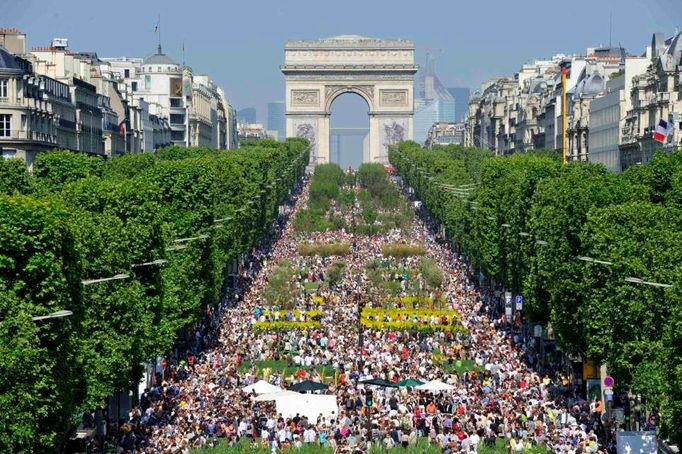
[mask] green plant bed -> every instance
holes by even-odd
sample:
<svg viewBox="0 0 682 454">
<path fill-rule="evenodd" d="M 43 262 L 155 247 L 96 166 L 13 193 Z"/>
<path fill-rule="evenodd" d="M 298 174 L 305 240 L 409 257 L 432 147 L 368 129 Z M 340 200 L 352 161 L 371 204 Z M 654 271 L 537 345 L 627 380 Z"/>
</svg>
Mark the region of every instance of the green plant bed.
<svg viewBox="0 0 682 454">
<path fill-rule="evenodd" d="M 249 440 L 244 439 L 232 446 L 227 446 L 224 440 L 219 440 L 217 447 L 198 449 L 191 451 L 192 454 L 270 454 L 271 450 L 262 446 L 259 439 L 256 445 Z M 373 442 L 372 447 L 369 452 L 371 454 L 395 454 L 399 453 L 410 454 L 439 454 L 443 451 L 439 446 L 430 444 L 426 438 L 419 438 L 415 444 L 405 449 L 401 447 L 387 448 L 379 441 Z M 318 443 L 314 443 L 308 444 L 304 443 L 300 449 L 290 448 L 286 451 L 297 454 L 305 454 L 332 453 L 333 449 L 328 445 L 323 447 Z M 485 452 L 503 452 L 495 450 Z"/>
<path fill-rule="evenodd" d="M 413 256 L 420 256 L 426 254 L 426 248 L 421 244 L 390 244 L 382 246 L 382 254 L 388 257 L 405 258 Z"/>
<path fill-rule="evenodd" d="M 310 281 L 303 284 L 305 289 L 308 293 L 312 293 L 318 290 L 321 284 L 321 282 L 317 281 Z"/>
<path fill-rule="evenodd" d="M 497 438 L 496 443 L 494 447 L 489 447 L 481 443 L 477 449 L 478 454 L 505 454 L 509 453 L 509 449 L 506 446 L 506 439 L 502 438 Z M 550 454 L 551 450 L 544 446 L 535 446 L 528 450 L 524 450 L 524 454 Z"/>
<path fill-rule="evenodd" d="M 301 367 L 294 365 L 288 366 L 286 360 L 255 360 L 256 374 L 260 376 L 265 369 L 270 369 L 270 373 L 279 373 L 286 376 L 296 373 Z M 330 364 L 311 367 L 325 377 L 334 377 L 334 368 Z M 244 360 L 238 368 L 238 372 L 245 372 L 250 369 L 252 362 L 248 360 Z M 304 370 L 308 371 L 312 368 L 304 367 Z"/>
</svg>

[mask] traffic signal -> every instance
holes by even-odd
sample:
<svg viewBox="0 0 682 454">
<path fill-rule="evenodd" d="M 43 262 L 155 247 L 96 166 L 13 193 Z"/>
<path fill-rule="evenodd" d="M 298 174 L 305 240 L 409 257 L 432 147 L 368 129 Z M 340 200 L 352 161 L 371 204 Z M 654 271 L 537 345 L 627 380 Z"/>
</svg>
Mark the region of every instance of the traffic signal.
<svg viewBox="0 0 682 454">
<path fill-rule="evenodd" d="M 365 397 L 366 397 L 366 405 L 367 407 L 371 407 L 373 404 L 373 393 L 371 390 L 367 390 Z"/>
</svg>

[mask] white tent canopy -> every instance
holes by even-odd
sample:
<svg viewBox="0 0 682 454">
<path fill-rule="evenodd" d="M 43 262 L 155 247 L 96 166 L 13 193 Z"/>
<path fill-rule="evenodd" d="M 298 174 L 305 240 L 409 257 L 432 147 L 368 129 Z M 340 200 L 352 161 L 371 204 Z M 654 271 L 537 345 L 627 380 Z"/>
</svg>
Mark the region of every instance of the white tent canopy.
<svg viewBox="0 0 682 454">
<path fill-rule="evenodd" d="M 416 390 L 427 391 L 450 391 L 456 388 L 455 387 L 439 380 L 433 380 L 424 384 L 415 387 Z"/>
<path fill-rule="evenodd" d="M 275 398 L 277 412 L 287 419 L 298 415 L 307 417 L 311 421 L 315 422 L 320 415 L 329 418 L 335 418 L 339 416 L 339 411 L 335 395 L 299 394 L 301 393 L 286 394 L 282 393 Z"/>
<path fill-rule="evenodd" d="M 271 384 L 263 380 L 260 380 L 242 389 L 243 392 L 248 393 L 254 392 L 259 395 L 269 393 L 276 393 L 284 391 L 281 388 Z"/>
<path fill-rule="evenodd" d="M 278 396 L 293 395 L 299 395 L 299 393 L 287 390 L 283 390 L 285 391 L 280 391 L 278 392 L 261 394 L 254 399 L 257 402 L 271 401 L 275 401 Z"/>
</svg>

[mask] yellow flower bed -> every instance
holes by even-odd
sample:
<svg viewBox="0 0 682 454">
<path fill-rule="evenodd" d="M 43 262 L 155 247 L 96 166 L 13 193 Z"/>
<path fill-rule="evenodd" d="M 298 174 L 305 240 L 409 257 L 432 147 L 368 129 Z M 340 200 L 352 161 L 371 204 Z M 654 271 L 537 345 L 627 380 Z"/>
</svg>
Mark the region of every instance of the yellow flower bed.
<svg viewBox="0 0 682 454">
<path fill-rule="evenodd" d="M 254 326 L 254 331 L 273 331 L 277 332 L 282 331 L 301 330 L 319 328 L 322 324 L 318 321 L 309 320 L 304 322 L 294 321 L 280 321 L 260 322 L 256 322 Z"/>
<path fill-rule="evenodd" d="M 362 309 L 361 318 L 361 324 L 366 327 L 377 330 L 386 329 L 401 331 L 439 332 L 462 333 L 467 331 L 465 327 L 460 324 L 461 314 L 453 310 L 423 309 L 399 309 L 367 308 Z M 447 317 L 447 324 L 442 324 L 440 321 L 443 315 Z M 434 316 L 438 318 L 438 323 L 433 324 L 430 320 Z M 391 317 L 391 321 L 382 321 L 385 316 Z M 428 317 L 430 321 L 424 322 L 423 317 Z M 418 317 L 419 321 L 413 321 L 414 316 Z M 405 320 L 398 320 L 400 318 Z"/>
<path fill-rule="evenodd" d="M 313 298 L 313 302 L 316 304 L 322 304 L 324 301 L 323 297 L 319 296 L 314 296 Z"/>
</svg>

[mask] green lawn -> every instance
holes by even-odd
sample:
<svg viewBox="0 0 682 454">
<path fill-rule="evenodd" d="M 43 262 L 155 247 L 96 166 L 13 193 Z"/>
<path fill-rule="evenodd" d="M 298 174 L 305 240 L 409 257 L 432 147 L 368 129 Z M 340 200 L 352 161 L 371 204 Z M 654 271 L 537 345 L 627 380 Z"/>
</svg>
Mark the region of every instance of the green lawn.
<svg viewBox="0 0 682 454">
<path fill-rule="evenodd" d="M 444 370 L 449 373 L 455 373 L 460 375 L 468 371 L 481 371 L 484 369 L 480 366 L 476 366 L 473 360 L 459 360 L 461 361 L 454 360 L 450 364 L 446 359 L 440 363 Z"/>
<path fill-rule="evenodd" d="M 319 288 L 320 286 L 320 282 L 318 281 L 311 281 L 305 283 L 304 286 L 307 292 L 310 293 L 316 292 Z"/>
</svg>

